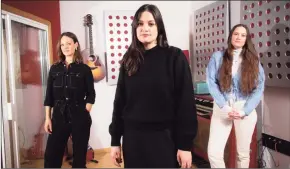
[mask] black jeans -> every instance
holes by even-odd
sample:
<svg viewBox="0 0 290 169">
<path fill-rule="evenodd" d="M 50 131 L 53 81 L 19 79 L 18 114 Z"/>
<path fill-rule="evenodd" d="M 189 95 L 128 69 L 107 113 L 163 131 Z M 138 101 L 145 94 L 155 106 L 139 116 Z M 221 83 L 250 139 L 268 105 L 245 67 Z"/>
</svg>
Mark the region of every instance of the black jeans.
<svg viewBox="0 0 290 169">
<path fill-rule="evenodd" d="M 87 112 L 85 108 L 85 104 L 77 105 L 72 105 L 68 104 L 64 105 L 66 103 L 62 103 L 54 107 L 52 119 L 52 134 L 50 134 L 48 138 L 45 152 L 44 163 L 44 168 L 61 168 L 62 164 L 63 157 L 65 149 L 69 136 L 72 135 L 73 149 L 73 163 L 72 168 L 86 168 L 86 155 L 88 146 L 88 142 L 90 135 L 90 129 L 92 122 L 89 112 Z"/>
</svg>

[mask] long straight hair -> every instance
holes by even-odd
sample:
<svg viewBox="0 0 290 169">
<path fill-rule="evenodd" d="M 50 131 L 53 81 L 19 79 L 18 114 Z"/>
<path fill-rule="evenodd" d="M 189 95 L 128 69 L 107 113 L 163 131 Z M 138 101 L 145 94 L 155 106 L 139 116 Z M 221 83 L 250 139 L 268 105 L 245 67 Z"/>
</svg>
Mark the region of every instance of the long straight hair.
<svg viewBox="0 0 290 169">
<path fill-rule="evenodd" d="M 131 26 L 132 26 L 132 42 L 129 47 L 124 56 L 121 63 L 124 67 L 129 76 L 133 75 L 134 74 L 138 71 L 139 66 L 144 59 L 143 55 L 145 51 L 145 49 L 142 43 L 137 39 L 137 35 L 136 30 L 137 29 L 139 20 L 143 12 L 147 11 L 151 13 L 152 14 L 157 26 L 158 32 L 157 41 L 157 45 L 163 47 L 168 47 L 168 43 L 165 29 L 163 21 L 162 16 L 159 10 L 155 5 L 149 4 L 145 4 L 140 7 L 136 12 Z"/>
<path fill-rule="evenodd" d="M 233 52 L 234 48 L 231 42 L 233 33 L 236 28 L 238 27 L 242 27 L 246 29 L 246 33 L 247 33 L 245 45 L 243 47 L 241 53 L 242 58 L 241 69 L 241 75 L 240 88 L 244 95 L 247 95 L 252 92 L 255 88 L 257 84 L 256 84 L 259 72 L 259 59 L 256 51 L 251 39 L 250 32 L 247 26 L 243 24 L 237 24 L 231 29 L 230 34 L 227 41 L 228 47 L 225 52 L 223 57 L 223 61 L 219 71 L 219 77 L 220 87 L 221 91 L 226 92 L 230 91 L 230 89 L 232 81 L 231 66 L 232 68 Z"/>
</svg>

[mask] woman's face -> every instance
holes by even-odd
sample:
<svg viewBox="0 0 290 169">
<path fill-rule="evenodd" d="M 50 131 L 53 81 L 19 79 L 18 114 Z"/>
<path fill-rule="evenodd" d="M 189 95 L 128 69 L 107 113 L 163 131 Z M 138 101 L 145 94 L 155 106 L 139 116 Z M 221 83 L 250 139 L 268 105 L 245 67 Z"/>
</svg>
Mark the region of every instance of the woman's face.
<svg viewBox="0 0 290 169">
<path fill-rule="evenodd" d="M 158 33 L 157 26 L 154 19 L 153 15 L 149 12 L 148 11 L 144 11 L 141 15 L 140 20 L 139 18 L 138 26 L 136 30 L 137 37 L 140 42 L 146 47 L 147 46 L 153 46 L 156 44 L 157 40 Z"/>
<path fill-rule="evenodd" d="M 73 56 L 78 46 L 78 43 L 74 43 L 73 39 L 69 37 L 65 36 L 64 35 L 61 39 L 61 49 L 62 53 L 66 56 Z"/>
<path fill-rule="evenodd" d="M 234 47 L 236 49 L 242 48 L 245 44 L 247 36 L 247 32 L 245 28 L 241 26 L 236 28 L 235 29 L 232 35 L 231 42 L 231 43 Z"/>
</svg>

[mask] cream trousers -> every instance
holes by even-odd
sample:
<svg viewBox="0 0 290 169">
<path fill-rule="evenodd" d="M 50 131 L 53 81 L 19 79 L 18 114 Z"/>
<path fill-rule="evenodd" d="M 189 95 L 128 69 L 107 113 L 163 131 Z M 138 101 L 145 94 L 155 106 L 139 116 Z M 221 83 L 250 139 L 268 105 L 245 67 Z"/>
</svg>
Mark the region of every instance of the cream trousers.
<svg viewBox="0 0 290 169">
<path fill-rule="evenodd" d="M 226 143 L 234 122 L 234 126 L 237 144 L 237 168 L 249 168 L 250 156 L 250 146 L 257 119 L 256 109 L 243 119 L 239 120 L 232 120 L 228 119 L 228 114 L 221 111 L 221 110 L 216 103 L 214 103 L 213 112 L 210 125 L 210 133 L 208 145 L 208 156 L 211 168 L 225 168 L 224 155 L 224 151 Z M 246 101 L 239 101 L 233 104 L 233 108 L 238 110 L 242 108 Z"/>
</svg>

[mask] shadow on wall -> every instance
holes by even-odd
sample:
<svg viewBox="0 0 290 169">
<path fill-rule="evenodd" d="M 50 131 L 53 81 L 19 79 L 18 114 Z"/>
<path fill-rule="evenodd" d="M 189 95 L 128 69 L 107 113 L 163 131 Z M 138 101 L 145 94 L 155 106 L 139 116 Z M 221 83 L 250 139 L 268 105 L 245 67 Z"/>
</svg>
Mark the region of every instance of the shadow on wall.
<svg viewBox="0 0 290 169">
<path fill-rule="evenodd" d="M 265 71 L 266 83 L 264 95 L 264 100 L 265 102 L 263 106 L 264 110 L 263 119 L 263 133 L 265 133 L 276 136 L 283 139 L 290 140 L 290 133 L 285 133 L 284 127 L 290 128 L 290 104 L 289 106 L 290 98 L 290 43 L 290 36 L 289 25 L 281 24 L 275 24 L 271 30 L 266 30 L 259 32 L 256 36 L 260 37 L 264 36 L 268 36 L 270 38 L 266 41 L 258 43 L 256 49 L 261 45 L 265 45 L 269 48 L 264 52 L 259 53 L 260 59 L 262 64 Z"/>
<path fill-rule="evenodd" d="M 275 24 L 271 30 L 261 30 L 256 36 L 259 38 L 265 39 L 265 41 L 261 41 L 257 44 L 256 48 L 262 47 L 264 45 L 268 47 L 266 51 L 259 53 L 260 59 L 265 72 L 267 86 L 280 87 L 290 87 L 290 71 L 289 73 L 290 67 L 290 40 L 289 25 L 281 24 Z M 269 39 L 266 38 L 268 35 Z"/>
</svg>

